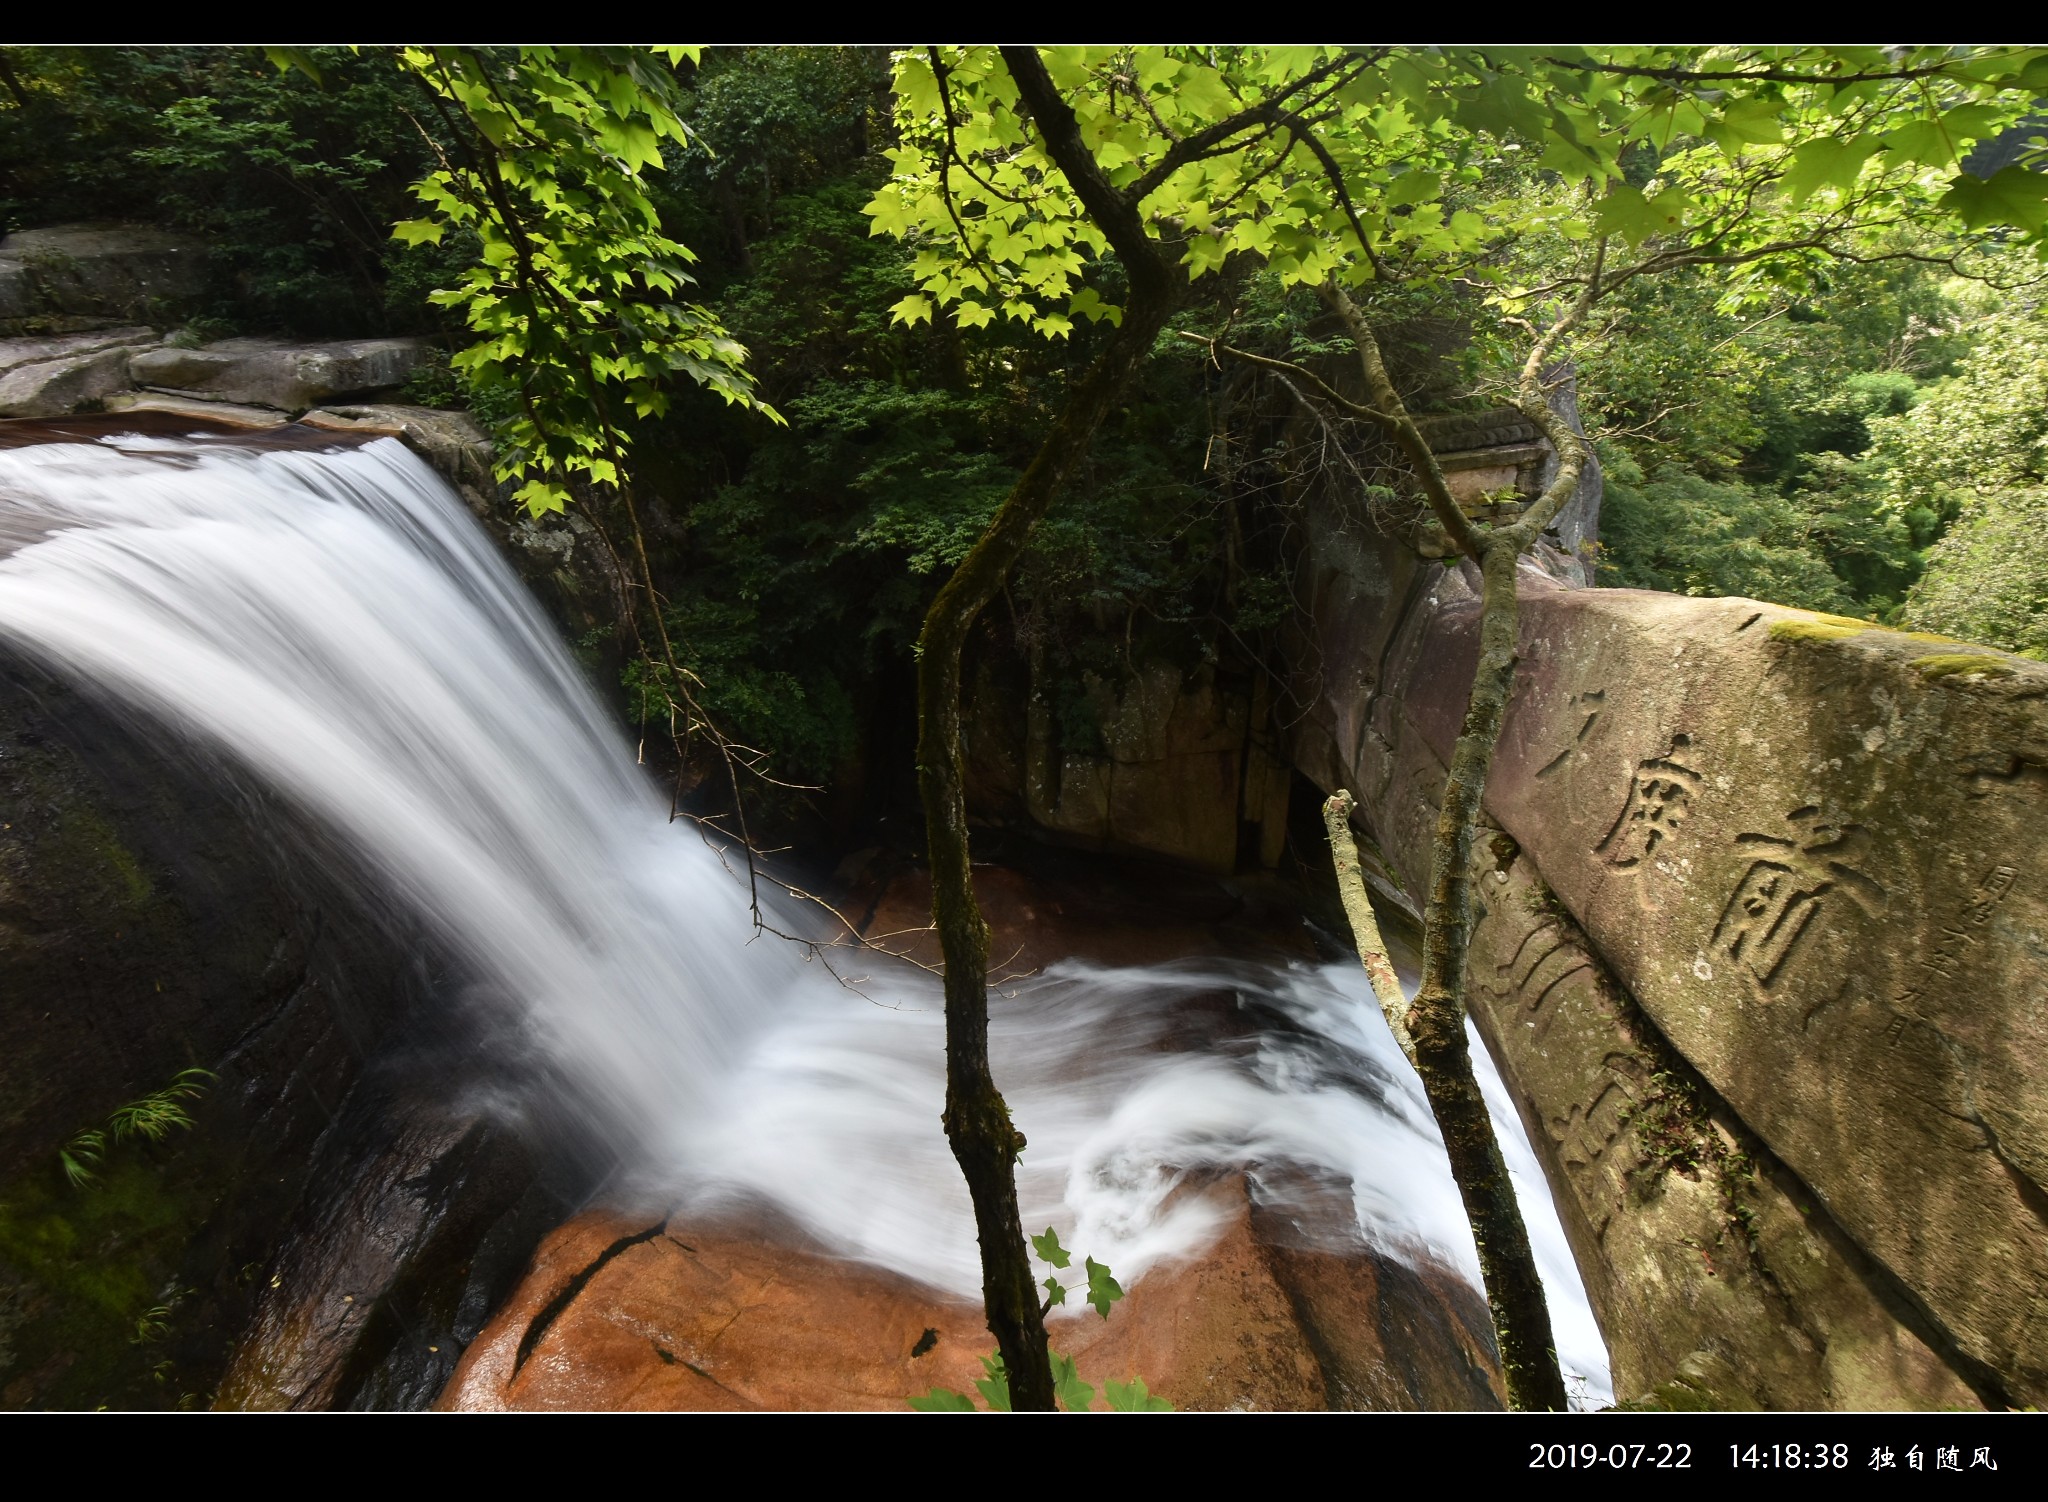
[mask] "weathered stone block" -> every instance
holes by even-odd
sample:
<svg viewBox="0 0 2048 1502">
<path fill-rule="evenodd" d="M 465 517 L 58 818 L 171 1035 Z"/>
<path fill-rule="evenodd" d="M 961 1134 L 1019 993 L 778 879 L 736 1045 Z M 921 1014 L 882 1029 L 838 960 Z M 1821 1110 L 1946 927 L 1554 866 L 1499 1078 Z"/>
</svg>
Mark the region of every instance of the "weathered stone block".
<svg viewBox="0 0 2048 1502">
<path fill-rule="evenodd" d="M 94 332 L 48 337 L 0 340 L 0 417 L 54 417 L 95 409 L 110 396 L 128 388 L 127 361 L 136 350 L 154 345 L 159 337 L 147 327 L 126 327 Z"/>
<path fill-rule="evenodd" d="M 1930 672 L 1955 646 L 1739 600 L 1700 601 L 1622 591 L 1536 594 L 1526 606 L 1524 679 L 1510 714 L 1488 800 L 1657 1024 L 1872 1254 L 1909 1285 L 1970 1355 L 2001 1374 L 2027 1402 L 2048 1397 L 2048 1242 L 2042 1209 L 2048 1206 L 2048 891 L 2036 874 L 2048 817 L 2048 667 L 1985 653 L 1978 672 Z"/>
<path fill-rule="evenodd" d="M 430 348 L 424 340 L 405 338 L 297 344 L 267 338 L 237 338 L 193 349 L 161 348 L 135 357 L 129 368 L 136 385 L 206 395 L 223 401 L 261 405 L 295 413 L 338 398 L 396 388 L 429 357 Z"/>
<path fill-rule="evenodd" d="M 1787 1168 L 1803 1197 L 1877 1267 L 1902 1301 L 1924 1309 L 1950 1365 L 1986 1391 L 2037 1404 L 2048 1390 L 2048 1086 L 2048 890 L 2032 876 L 2048 826 L 2048 668 L 1998 654 L 1751 602 L 1564 588 L 1525 566 L 1521 673 L 1487 788 L 1487 808 L 1536 867 L 1651 1024 Z M 1478 605 L 1458 570 L 1434 572 L 1401 589 L 1403 562 L 1335 537 L 1310 591 L 1323 669 L 1317 710 L 1299 730 L 1298 765 L 1361 793 L 1374 833 L 1413 892 L 1426 880 L 1443 765 L 1458 734 L 1477 646 Z M 1631 1297 L 1655 1306 L 1654 1325 L 1703 1285 L 1639 1271 L 1634 1292 L 1588 1283 L 1610 1329 Z M 1917 1377 L 1883 1397 L 1884 1355 L 1827 1378 L 1833 1401 L 1895 1407 L 1928 1399 Z M 1597 1091 L 1571 1103 L 1585 1118 L 1545 1149 L 1559 1198 L 1600 1134 Z M 1847 1272 L 1782 1283 L 1804 1330 L 1820 1329 L 1822 1306 L 1856 1298 Z M 1502 1031 L 1503 1069 L 1538 1068 L 1544 1045 L 1513 1027 Z M 1755 1365 L 1733 1385 L 1764 1402 L 1773 1382 Z M 1868 1311 L 1827 1316 L 1841 1330 L 1882 1326 Z"/>
<path fill-rule="evenodd" d="M 0 242 L 0 328 L 75 318 L 121 320 L 163 320 L 203 291 L 206 250 L 200 242 L 149 225 L 79 224 L 18 231 Z"/>
</svg>

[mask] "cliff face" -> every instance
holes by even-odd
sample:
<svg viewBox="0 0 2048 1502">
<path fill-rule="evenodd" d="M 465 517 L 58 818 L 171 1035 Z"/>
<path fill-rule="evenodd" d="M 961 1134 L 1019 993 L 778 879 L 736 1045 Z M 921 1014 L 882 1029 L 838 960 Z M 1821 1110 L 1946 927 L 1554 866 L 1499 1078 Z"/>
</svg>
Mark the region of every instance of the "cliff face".
<svg viewBox="0 0 2048 1502">
<path fill-rule="evenodd" d="M 1472 1006 L 1536 1142 L 1611 1347 L 1618 1394 L 1669 1404 L 1870 1409 L 2043 1402 L 2048 1384 L 2048 896 L 2037 874 L 2048 811 L 2048 667 L 1753 602 L 1578 589 L 1578 560 L 1554 549 L 1524 574 L 1523 665 L 1490 785 Z M 32 670 L 1 687 L 0 966 L 6 1224 L 0 1224 L 0 1404 L 144 1393 L 160 1349 L 198 1389 L 229 1359 L 228 1332 L 276 1326 L 362 1272 L 340 1255 L 301 1269 L 280 1251 L 383 1170 L 391 1155 L 447 1159 L 466 1190 L 392 1210 L 422 1247 L 504 1216 L 506 1246 L 530 1245 L 532 1210 L 512 1214 L 531 1170 L 463 1168 L 479 1152 L 468 1122 L 415 1123 L 406 1104 L 354 1088 L 412 986 L 399 955 L 335 894 L 271 879 L 266 829 Z M 1475 656 L 1478 606 L 1465 575 L 1312 499 L 1289 711 L 1275 711 L 1267 684 L 1141 663 L 1127 684 L 1086 683 L 1097 745 L 1066 746 L 1026 663 L 978 684 L 974 760 L 980 800 L 1081 844 L 1146 850 L 1217 870 L 1272 864 L 1285 831 L 1288 761 L 1325 789 L 1351 788 L 1386 866 L 1411 894 L 1423 890 L 1440 788 Z M 54 1158 L 65 1137 L 197 1063 L 217 1073 L 188 1150 L 132 1154 L 109 1169 L 122 1211 L 96 1230 L 64 1195 Z M 523 528 L 509 550 L 569 617 L 595 618 L 608 578 L 584 535 Z M 410 1253 L 368 1281 L 468 1336 L 518 1265 L 515 1250 L 489 1289 L 465 1286 L 466 1266 L 408 1292 Z M 479 473 L 474 441 L 393 409 L 342 409 L 330 425 L 402 432 L 460 482 Z M 280 1402 L 347 1402 L 389 1342 L 365 1324 Z M 63 1223 L 122 1284 L 56 1290 L 24 1261 L 45 1224 Z M 125 1324 L 169 1300 L 170 1347 L 128 1343 Z M 238 1373 L 271 1371 L 270 1346 L 234 1353 Z M 91 1370 L 79 1353 L 119 1347 L 119 1372 Z M 446 1368 L 397 1372 L 416 1399 Z M 1496 470 L 1543 465 L 1503 441 Z M 154 1240 L 128 1236 L 136 1203 L 151 1211 Z M 1567 519 L 1588 531 L 1596 487 Z"/>
<path fill-rule="evenodd" d="M 1533 567 L 1524 571 L 1523 665 L 1486 798 L 1501 835 L 1480 856 L 1486 912 L 1474 942 L 1474 1009 L 1542 1152 L 1609 1339 L 1623 1396 L 1665 1387 L 1664 1399 L 1787 1407 L 1942 1406 L 1969 1398 L 2037 1404 L 2048 1389 L 2048 1197 L 2047 1055 L 2048 895 L 2035 877 L 2048 807 L 2048 668 L 1980 650 L 1751 602 L 1568 588 Z M 1316 706 L 1295 732 L 1295 762 L 1323 787 L 1351 786 L 1385 855 L 1412 893 L 1424 889 L 1434 812 L 1476 654 L 1478 604 L 1462 574 L 1417 562 L 1320 515 L 1300 689 Z"/>
</svg>

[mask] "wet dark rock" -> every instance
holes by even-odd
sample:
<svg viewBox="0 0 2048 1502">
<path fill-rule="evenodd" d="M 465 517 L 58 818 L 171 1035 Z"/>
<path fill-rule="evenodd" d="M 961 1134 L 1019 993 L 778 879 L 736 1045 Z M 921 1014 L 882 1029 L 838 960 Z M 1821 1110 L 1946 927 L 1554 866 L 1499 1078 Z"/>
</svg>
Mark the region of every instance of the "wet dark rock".
<svg viewBox="0 0 2048 1502">
<path fill-rule="evenodd" d="M 8 1407 L 149 1406 L 204 1400 L 253 1297 L 251 1279 L 274 1255 L 274 1231 L 299 1196 L 315 1146 L 420 983 L 402 949 L 322 871 L 325 853 L 288 816 L 194 759 L 170 754 L 150 728 L 109 712 L 36 668 L 11 659 L 0 673 L 0 1309 L 0 1403 Z M 115 1109 L 169 1087 L 187 1069 L 203 1069 L 198 1096 L 180 1101 L 192 1124 L 155 1141 L 107 1141 L 86 1185 L 68 1182 L 59 1156 L 80 1132 L 106 1132 Z M 303 856 L 297 871 L 279 869 L 283 850 Z"/>
<path fill-rule="evenodd" d="M 235 1409 L 418 1408 L 435 1398 L 488 1313 L 510 1289 L 535 1241 L 561 1211 L 536 1184 L 534 1165 L 516 1139 L 479 1116 L 458 1114 L 429 1100 L 392 1101 L 367 1088 L 337 1122 L 256 1301 L 255 1315 L 237 1346 L 214 1406 Z"/>
</svg>

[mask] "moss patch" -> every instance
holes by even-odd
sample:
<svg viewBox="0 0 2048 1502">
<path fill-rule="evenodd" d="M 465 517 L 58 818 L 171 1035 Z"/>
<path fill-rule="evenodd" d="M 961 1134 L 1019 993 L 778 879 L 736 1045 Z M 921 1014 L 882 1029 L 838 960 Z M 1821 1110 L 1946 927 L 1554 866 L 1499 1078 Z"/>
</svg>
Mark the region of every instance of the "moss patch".
<svg viewBox="0 0 2048 1502">
<path fill-rule="evenodd" d="M 1695 1181 L 1714 1139 L 1705 1125 L 1692 1083 L 1670 1071 L 1653 1073 L 1648 1090 L 1623 1112 L 1621 1124 L 1635 1133 L 1643 1158 L 1627 1175 L 1639 1203 L 1653 1198 L 1664 1175 L 1675 1172 Z"/>
<path fill-rule="evenodd" d="M 1933 679 L 1975 674 L 1990 677 L 2011 677 L 2014 671 L 2011 664 L 2002 658 L 1980 653 L 1962 653 L 1958 654 L 1936 654 L 1915 659 L 1911 665 L 1926 678 Z"/>
<path fill-rule="evenodd" d="M 1868 622 L 1854 621 L 1841 617 L 1818 615 L 1809 617 L 1789 617 L 1772 622 L 1768 632 L 1770 639 L 1777 641 L 1828 641 L 1845 639 L 1878 628 Z"/>
<path fill-rule="evenodd" d="M 205 1381 L 188 1376 L 198 1347 L 219 1340 L 217 1301 L 185 1283 L 206 1280 L 206 1271 L 193 1267 L 195 1247 L 219 1197 L 214 1182 L 224 1170 L 214 1143 L 161 1129 L 117 1134 L 109 1125 L 106 1150 L 88 1183 L 71 1183 L 52 1158 L 0 1184 L 0 1304 L 13 1314 L 0 1347 L 0 1407 L 151 1408 L 203 1405 Z M 180 1098 L 167 1091 L 122 1108 L 127 1111 Z"/>
<path fill-rule="evenodd" d="M 178 1183 L 153 1152 L 129 1151 L 90 1188 L 70 1189 L 54 1171 L 27 1174 L 6 1185 L 0 1204 L 0 1284 L 22 1315 L 10 1341 L 26 1365 L 0 1391 L 0 1405 L 166 1407 L 181 1398 L 167 1347 L 186 1293 L 176 1283 L 185 1248 L 206 1213 L 205 1197 Z"/>
<path fill-rule="evenodd" d="M 1731 1402 L 1713 1389 L 1680 1378 L 1662 1384 L 1641 1397 L 1614 1405 L 1617 1412 L 1715 1412 L 1743 1410 L 1752 1405 Z"/>
</svg>

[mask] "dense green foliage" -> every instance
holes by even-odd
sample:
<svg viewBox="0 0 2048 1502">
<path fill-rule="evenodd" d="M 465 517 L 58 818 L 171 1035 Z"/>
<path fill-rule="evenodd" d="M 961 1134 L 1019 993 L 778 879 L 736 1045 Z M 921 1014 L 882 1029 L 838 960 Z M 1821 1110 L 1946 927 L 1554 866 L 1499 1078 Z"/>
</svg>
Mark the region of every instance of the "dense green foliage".
<svg viewBox="0 0 2048 1502">
<path fill-rule="evenodd" d="M 424 84 L 457 152 L 413 188 L 430 217 L 398 223 L 393 234 L 404 243 L 439 243 L 452 231 L 474 237 L 479 252 L 451 286 L 429 300 L 461 311 L 477 341 L 456 354 L 452 364 L 476 389 L 500 394 L 506 411 L 497 426 L 499 477 L 519 484 L 516 499 L 535 515 L 565 507 L 572 477 L 615 488 L 626 482 L 627 419 L 666 411 L 672 377 L 683 376 L 742 408 L 760 408 L 741 347 L 703 306 L 683 301 L 695 254 L 664 231 L 641 174 L 662 165 L 662 145 L 691 141 L 673 68 L 685 49 L 672 48 L 667 62 L 630 49 L 524 48 L 507 58 L 461 48 L 405 49 L 400 65 Z"/>
<path fill-rule="evenodd" d="M 872 48 L 712 49 L 696 64 L 613 54 L 310 49 L 310 70 L 280 69 L 257 48 L 21 49 L 0 52 L 0 223 L 138 217 L 204 233 L 221 271 L 203 332 L 431 333 L 493 350 L 419 396 L 473 402 L 510 437 L 509 458 L 547 452 L 548 440 L 520 432 L 522 392 L 575 394 L 615 324 L 509 307 L 507 222 L 550 234 L 564 276 L 611 278 L 607 299 L 651 310 L 649 335 L 562 440 L 603 474 L 599 416 L 634 441 L 671 636 L 710 716 L 799 781 L 843 775 L 893 706 L 925 604 L 1029 457 L 1033 435 L 1116 318 L 1120 273 L 992 104 L 993 137 L 956 139 L 1008 202 L 956 167 L 947 192 L 927 172 L 938 79 L 917 53 L 892 97 L 890 59 Z M 1568 275 L 1599 228 L 1648 255 L 1719 232 L 1731 247 L 1820 212 L 1837 220 L 1974 192 L 1956 156 L 2014 114 L 1986 90 L 2042 64 L 2020 52 L 1973 76 L 1927 53 L 1929 104 L 1909 119 L 1880 87 L 1668 83 L 1616 75 L 1591 85 L 1574 56 L 1378 54 L 1317 104 L 1375 254 L 1401 277 L 1377 280 L 1310 154 L 1284 131 L 1165 181 L 1151 225 L 1203 281 L 1190 319 L 1276 353 L 1335 349 L 1303 282 L 1337 267 L 1374 319 L 1413 401 L 1484 401 L 1505 345 L 1495 318 L 1542 269 Z M 1638 279 L 1612 295 L 1579 353 L 1583 405 L 1608 461 L 1602 581 L 1697 592 L 1740 592 L 1843 613 L 1899 618 L 2014 647 L 2039 642 L 2038 472 L 2009 464 L 1927 484 L 1920 468 L 1977 451 L 1981 436 L 1957 427 L 2039 322 L 1971 293 L 1948 266 L 1806 258 L 1774 279 L 1709 265 Z M 994 628 L 1052 673 L 1065 743 L 1092 744 L 1082 673 L 1116 676 L 1135 652 L 1200 661 L 1252 650 L 1288 602 L 1270 397 L 1247 391 L 1181 348 L 1163 352 L 1022 565 Z M 1276 90 L 1330 54 L 1097 51 L 1051 58 L 1112 176 L 1199 124 L 1232 87 Z M 483 121 L 503 139 L 503 169 L 589 201 L 569 217 L 489 215 L 472 148 Z M 1003 80 L 979 51 L 950 55 L 957 113 Z M 787 417 L 786 430 L 695 393 L 704 376 Z M 2036 212 L 2001 171 L 2001 199 L 1971 213 L 2026 228 Z M 389 236 L 434 183 L 436 226 Z M 1201 223 L 1184 205 L 1243 189 L 1224 217 Z M 1773 211 L 1728 226 L 1723 207 L 1747 192 Z M 498 69 L 503 100 L 478 96 L 479 58 Z M 592 81 L 623 71 L 636 91 L 615 101 Z M 945 262 L 958 211 L 973 254 Z M 545 359 L 515 345 L 570 330 Z M 1570 180 L 1601 182 L 1589 213 Z M 559 503 L 561 471 L 529 500 Z M 629 133 L 603 137 L 612 103 Z"/>
<path fill-rule="evenodd" d="M 1934 385 L 1911 411 L 1875 424 L 1871 481 L 1894 506 L 1930 507 L 1952 526 L 1927 555 L 1927 570 L 1905 607 L 1907 622 L 2048 659 L 2048 318 L 2037 293 L 1998 307 L 1972 326 L 1972 347 L 1949 378 Z"/>
<path fill-rule="evenodd" d="M 0 57 L 0 230 L 74 221 L 137 219 L 196 232 L 214 248 L 215 283 L 205 312 L 214 331 L 324 336 L 437 331 L 442 321 L 426 298 L 475 254 L 473 244 L 410 248 L 391 241 L 390 225 L 409 212 L 409 186 L 434 164 L 434 146 L 415 118 L 426 102 L 384 55 L 328 47 L 307 52 L 321 78 L 276 69 L 257 48 L 178 47 L 145 49 L 9 48 Z"/>
<path fill-rule="evenodd" d="M 1595 429 L 1605 433 L 1607 492 L 1602 521 L 1602 582 L 1699 594 L 1741 594 L 1838 613 L 1894 611 L 1920 568 L 1917 550 L 1939 525 L 1932 509 L 1889 503 L 1861 482 L 1856 462 L 1870 446 L 1873 422 L 1912 407 L 1922 381 L 1942 374 L 1957 348 L 1956 309 L 1932 271 L 1910 266 L 1892 270 L 1858 270 L 1803 289 L 1776 289 L 1764 306 L 1733 310 L 1719 306 L 1712 283 L 1695 274 L 1639 283 L 1622 297 L 1581 357 L 1581 392 Z"/>
<path fill-rule="evenodd" d="M 1633 301 L 1582 357 L 1582 389 L 1595 424 L 1608 432 L 1601 582 L 1701 594 L 1736 594 L 1933 629 L 2036 655 L 2048 648 L 2048 556 L 2038 541 L 2048 369 L 2039 287 L 2025 280 L 2026 266 L 2007 263 L 1989 286 L 1924 265 L 1854 270 L 1802 296 L 1787 290 L 1759 310 L 1723 311 L 1707 286 L 1672 279 Z"/>
</svg>

